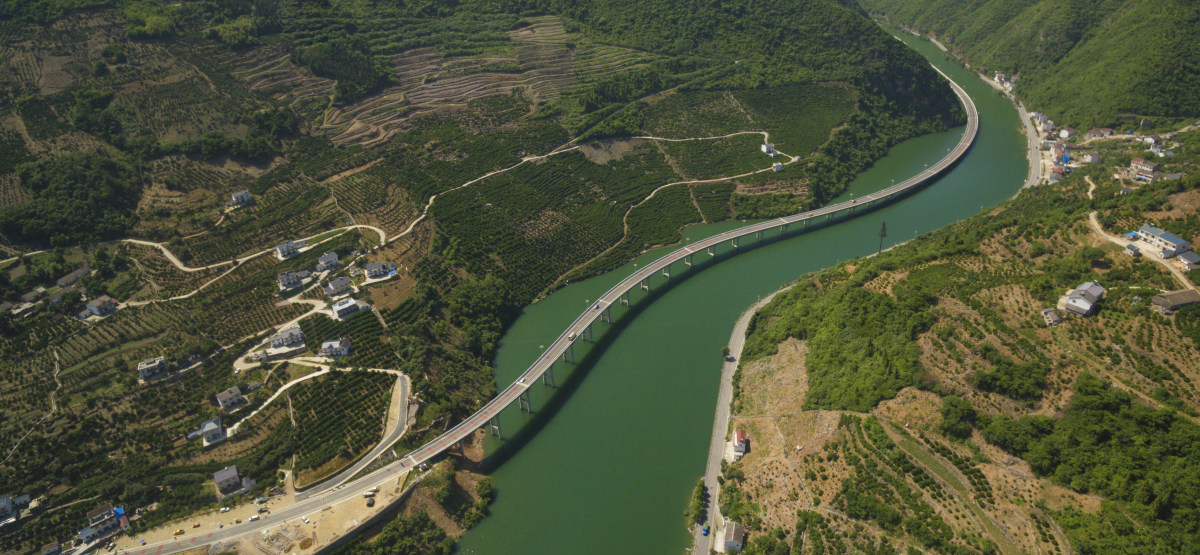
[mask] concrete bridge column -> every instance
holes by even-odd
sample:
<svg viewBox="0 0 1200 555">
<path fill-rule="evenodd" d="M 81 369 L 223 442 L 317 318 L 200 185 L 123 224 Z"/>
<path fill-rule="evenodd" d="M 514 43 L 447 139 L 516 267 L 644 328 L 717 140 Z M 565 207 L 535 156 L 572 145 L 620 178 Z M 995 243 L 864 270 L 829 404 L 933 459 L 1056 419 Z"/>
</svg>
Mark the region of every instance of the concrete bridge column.
<svg viewBox="0 0 1200 555">
<path fill-rule="evenodd" d="M 647 280 L 643 279 L 640 284 L 641 289 L 649 293 L 650 289 L 650 288 L 647 282 Z"/>
<path fill-rule="evenodd" d="M 786 233 L 788 229 L 789 225 L 789 224 L 785 223 L 780 226 L 780 234 L 782 235 Z"/>
<path fill-rule="evenodd" d="M 611 324 L 611 320 L 610 307 L 606 307 L 601 314 L 601 320 L 605 322 Z"/>
<path fill-rule="evenodd" d="M 809 225 L 809 218 L 805 218 L 803 221 L 803 230 L 806 230 Z"/>
<path fill-rule="evenodd" d="M 756 232 L 755 233 L 755 237 L 756 241 L 760 241 L 762 237 L 762 232 L 760 231 Z"/>
<path fill-rule="evenodd" d="M 497 438 L 502 440 L 503 439 L 500 419 L 498 414 L 490 420 L 488 425 L 492 434 Z"/>
<path fill-rule="evenodd" d="M 715 257 L 715 253 L 712 246 L 711 248 L 711 246 L 707 248 L 707 254 L 711 257 Z"/>
<path fill-rule="evenodd" d="M 532 404 L 531 399 L 530 392 L 527 388 L 518 398 L 520 407 L 521 410 L 532 413 Z"/>
<path fill-rule="evenodd" d="M 829 221 L 832 214 L 833 213 L 827 213 L 826 215 L 826 219 L 827 223 Z"/>
<path fill-rule="evenodd" d="M 665 278 L 669 280 L 671 276 L 670 269 L 671 264 L 669 263 L 662 269 L 662 274 Z"/>
<path fill-rule="evenodd" d="M 567 362 L 573 364 L 575 363 L 575 359 L 573 349 L 573 343 L 571 343 L 563 354 L 563 358 L 564 362 Z"/>
<path fill-rule="evenodd" d="M 621 294 L 620 301 L 623 305 L 628 306 L 629 306 L 628 292 L 625 292 Z"/>
<path fill-rule="evenodd" d="M 731 240 L 731 244 L 734 249 L 736 249 L 739 247 L 738 242 L 738 237 L 737 239 L 736 237 Z"/>
<path fill-rule="evenodd" d="M 590 342 L 594 342 L 592 331 L 592 327 L 590 323 L 581 335 L 582 338 Z"/>
<path fill-rule="evenodd" d="M 548 385 L 549 387 L 556 388 L 556 384 L 553 367 L 553 364 L 551 364 L 543 375 L 542 380 L 543 385 Z"/>
<path fill-rule="evenodd" d="M 684 258 L 684 262 L 686 266 L 690 268 L 691 267 L 693 266 L 693 256 L 694 255 L 690 254 Z"/>
</svg>

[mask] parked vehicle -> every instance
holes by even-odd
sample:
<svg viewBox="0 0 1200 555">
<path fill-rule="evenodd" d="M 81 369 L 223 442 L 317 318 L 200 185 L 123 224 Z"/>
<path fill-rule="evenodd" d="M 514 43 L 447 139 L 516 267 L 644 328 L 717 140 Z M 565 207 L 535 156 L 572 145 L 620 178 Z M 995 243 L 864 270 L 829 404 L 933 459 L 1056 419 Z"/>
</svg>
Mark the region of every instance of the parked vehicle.
<svg viewBox="0 0 1200 555">
<path fill-rule="evenodd" d="M 195 522 L 192 526 L 194 528 L 199 528 L 201 524 L 199 522 Z"/>
<path fill-rule="evenodd" d="M 702 535 L 704 536 L 708 536 L 710 531 L 709 525 L 708 527 L 707 525 L 702 528 Z"/>
<path fill-rule="evenodd" d="M 369 508 L 374 506 L 375 504 L 375 498 L 371 497 L 373 498 L 368 498 L 367 501 L 366 506 Z"/>
<path fill-rule="evenodd" d="M 261 507 L 259 508 L 258 509 L 258 513 L 264 513 L 269 511 L 269 509 L 265 507 Z"/>
<path fill-rule="evenodd" d="M 249 521 L 254 522 L 252 521 L 257 521 L 260 519 L 259 515 L 252 515 L 249 519 Z"/>
<path fill-rule="evenodd" d="M 184 534 L 184 530 L 182 529 L 178 529 L 173 532 L 173 535 L 180 535 Z"/>
<path fill-rule="evenodd" d="M 218 511 L 221 513 L 226 513 L 230 511 L 230 507 L 223 507 Z"/>
<path fill-rule="evenodd" d="M 375 492 L 373 491 L 368 491 L 363 493 L 363 497 L 366 498 L 371 498 L 375 496 Z"/>
</svg>

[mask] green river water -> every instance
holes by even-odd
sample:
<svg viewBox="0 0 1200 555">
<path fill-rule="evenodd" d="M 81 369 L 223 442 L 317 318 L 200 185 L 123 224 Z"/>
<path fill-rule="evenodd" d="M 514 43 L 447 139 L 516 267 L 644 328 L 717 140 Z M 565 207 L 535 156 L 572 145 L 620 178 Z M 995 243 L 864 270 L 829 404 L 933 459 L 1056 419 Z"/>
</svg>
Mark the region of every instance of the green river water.
<svg viewBox="0 0 1200 555">
<path fill-rule="evenodd" d="M 643 293 L 632 293 L 635 313 L 617 320 L 628 309 L 613 307 L 615 329 L 597 322 L 597 345 L 577 350 L 581 366 L 555 365 L 558 388 L 533 387 L 534 414 L 522 413 L 514 403 L 502 416 L 504 442 L 489 440 L 497 496 L 490 515 L 461 539 L 460 554 L 678 553 L 690 547 L 691 537 L 682 517 L 692 489 L 704 471 L 721 367 L 721 351 L 738 316 L 761 295 L 766 295 L 806 273 L 877 250 L 880 222 L 887 221 L 886 247 L 975 214 L 1017 193 L 1027 173 L 1025 142 L 1016 108 L 973 74 L 946 60 L 943 53 L 926 41 L 907 36 L 901 38 L 958 82 L 973 97 L 982 119 L 977 142 L 961 162 L 938 181 L 892 205 L 834 225 L 765 246 L 685 273 L 677 264 L 673 287 L 651 302 L 637 303 Z M 631 265 L 564 289 L 527 308 L 504 338 L 494 365 L 500 389 L 511 383 L 592 300 L 634 270 Z M 913 139 L 898 145 L 853 183 L 847 195 L 880 189 L 912 175 L 945 155 L 961 135 L 961 129 Z M 693 241 L 743 224 L 731 222 L 688 228 L 684 236 Z M 659 250 L 636 260 L 642 265 L 667 251 Z M 652 283 L 661 289 L 663 278 Z"/>
</svg>

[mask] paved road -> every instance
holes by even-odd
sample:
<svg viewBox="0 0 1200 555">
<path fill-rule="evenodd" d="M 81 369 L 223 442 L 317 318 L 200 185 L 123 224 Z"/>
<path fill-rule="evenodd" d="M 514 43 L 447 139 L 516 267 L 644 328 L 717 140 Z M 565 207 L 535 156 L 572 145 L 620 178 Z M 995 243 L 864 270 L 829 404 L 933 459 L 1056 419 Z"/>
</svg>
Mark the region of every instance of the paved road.
<svg viewBox="0 0 1200 555">
<path fill-rule="evenodd" d="M 1031 119 L 1025 109 L 1021 102 L 1016 102 L 1019 115 L 1023 122 L 1028 142 L 1030 167 L 1029 175 L 1023 188 L 1028 188 L 1038 184 L 1041 180 L 1042 166 L 1042 158 L 1040 149 L 1041 141 Z"/>
<path fill-rule="evenodd" d="M 768 303 L 779 293 L 791 288 L 787 286 L 758 301 L 742 314 L 736 322 L 728 344 L 731 360 L 726 360 L 723 366 L 704 480 L 709 497 L 705 524 L 710 527 L 710 536 L 702 535 L 700 526 L 694 526 L 694 548 L 693 553 L 706 554 L 710 552 L 720 518 L 719 501 L 720 486 L 718 479 L 726 443 L 726 434 L 729 424 L 733 391 L 733 377 L 736 372 L 744 346 L 745 337 L 749 322 L 757 311 Z"/>
<path fill-rule="evenodd" d="M 680 248 L 643 267 L 614 286 L 573 322 L 518 379 L 474 414 L 438 437 L 394 463 L 384 466 L 349 486 L 345 485 L 301 501 L 258 522 L 249 522 L 215 531 L 206 535 L 159 543 L 128 552 L 135 555 L 164 555 L 232 539 L 245 534 L 260 532 L 285 521 L 318 511 L 324 507 L 356 496 L 369 487 L 382 484 L 403 472 L 433 459 L 499 415 L 501 411 L 520 397 L 561 358 L 572 349 L 574 342 L 590 331 L 591 325 L 630 292 L 641 287 L 653 276 L 684 260 L 690 261 L 695 254 L 703 256 L 722 243 L 733 242 L 736 248 L 737 240 L 793 225 L 803 225 L 842 213 L 851 214 L 860 209 L 889 201 L 923 184 L 957 162 L 968 150 L 978 132 L 979 117 L 974 103 L 960 86 L 943 73 L 967 111 L 968 122 L 961 140 L 943 159 L 909 179 L 882 190 L 854 200 L 824 207 L 813 211 L 770 220 L 729 231 Z"/>
</svg>

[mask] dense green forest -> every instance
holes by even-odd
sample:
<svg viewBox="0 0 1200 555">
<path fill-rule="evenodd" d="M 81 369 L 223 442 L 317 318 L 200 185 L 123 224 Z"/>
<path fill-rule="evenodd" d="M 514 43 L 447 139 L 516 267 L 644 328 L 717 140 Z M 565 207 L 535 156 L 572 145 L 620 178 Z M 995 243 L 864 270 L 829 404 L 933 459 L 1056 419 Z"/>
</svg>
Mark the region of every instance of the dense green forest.
<svg viewBox="0 0 1200 555">
<path fill-rule="evenodd" d="M 966 3 L 953 0 L 859 0 L 860 4 L 870 12 L 884 15 L 893 22 L 936 35 L 941 42 L 989 77 L 994 71 L 1021 77 L 1016 90 L 1031 109 L 1044 111 L 1062 125 L 1132 128 L 1139 125 L 1140 116 L 1176 117 L 1200 115 L 1200 5 L 1188 0 L 1080 0 L 1065 2 L 1050 0 L 989 0 Z"/>
</svg>

